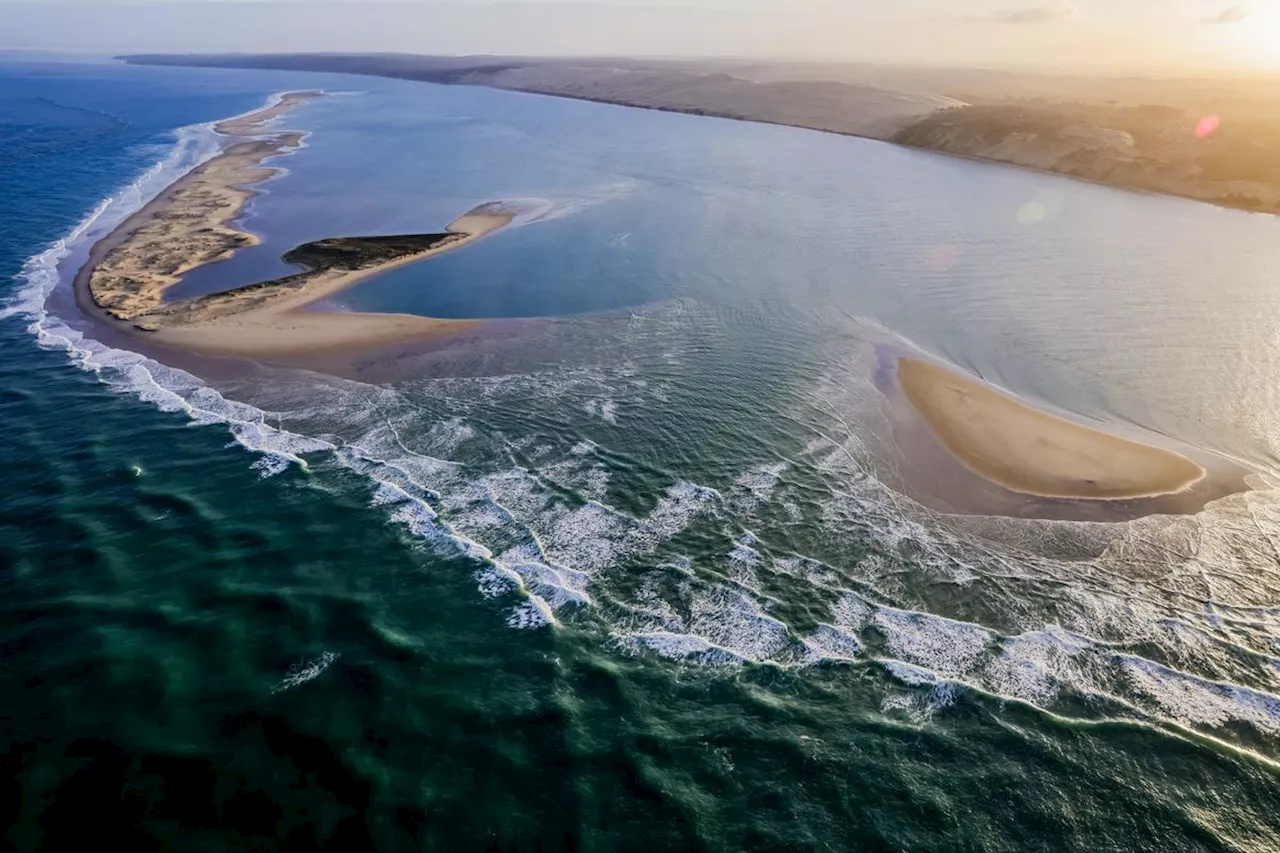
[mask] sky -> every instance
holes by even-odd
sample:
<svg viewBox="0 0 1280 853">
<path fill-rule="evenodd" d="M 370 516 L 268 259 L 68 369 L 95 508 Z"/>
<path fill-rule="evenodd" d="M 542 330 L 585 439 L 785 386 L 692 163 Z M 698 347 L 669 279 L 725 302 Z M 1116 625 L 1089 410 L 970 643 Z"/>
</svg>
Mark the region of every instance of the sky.
<svg viewBox="0 0 1280 853">
<path fill-rule="evenodd" d="M 1280 69 L 1280 0 L 871 0 L 371 0 L 0 0 L 0 48 L 112 53 L 136 51 L 397 51 L 442 54 L 725 56 L 996 67 L 1027 67 L 1077 71 L 1230 69 Z"/>
</svg>

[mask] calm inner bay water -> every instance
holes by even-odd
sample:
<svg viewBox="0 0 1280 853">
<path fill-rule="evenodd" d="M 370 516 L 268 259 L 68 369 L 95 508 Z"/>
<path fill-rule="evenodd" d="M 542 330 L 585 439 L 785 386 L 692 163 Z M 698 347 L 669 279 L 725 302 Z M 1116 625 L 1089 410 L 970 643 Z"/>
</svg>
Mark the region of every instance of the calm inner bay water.
<svg viewBox="0 0 1280 853">
<path fill-rule="evenodd" d="M 0 316 L 2 646 L 4 802 L 8 842 L 21 850 L 114 840 L 184 849 L 268 846 L 471 850 L 1277 850 L 1280 834 L 1280 497 L 1275 490 L 1280 359 L 1279 221 L 818 133 L 492 91 L 350 77 L 26 62 L 0 65 L 0 268 L 10 281 Z M 519 199 L 525 212 L 513 226 L 459 251 L 367 280 L 324 307 L 494 320 L 456 339 L 351 358 L 331 370 L 212 364 L 130 351 L 74 312 L 67 285 L 94 240 L 217 146 L 205 123 L 258 107 L 274 92 L 307 87 L 333 92 L 282 121 L 312 134 L 242 218 L 263 244 L 188 275 L 175 296 L 205 293 L 290 272 L 279 256 L 299 243 L 333 236 L 434 232 L 479 202 Z M 1081 522 L 946 513 L 904 487 L 911 448 L 899 447 L 881 375 L 885 354 L 915 350 L 944 359 L 1027 398 L 1127 435 L 1182 444 L 1248 465 L 1251 488 L 1191 515 Z"/>
</svg>

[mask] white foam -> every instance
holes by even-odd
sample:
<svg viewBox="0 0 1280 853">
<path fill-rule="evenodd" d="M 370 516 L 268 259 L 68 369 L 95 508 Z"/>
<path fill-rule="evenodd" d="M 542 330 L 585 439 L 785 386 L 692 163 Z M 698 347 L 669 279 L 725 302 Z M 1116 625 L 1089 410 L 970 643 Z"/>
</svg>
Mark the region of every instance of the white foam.
<svg viewBox="0 0 1280 853">
<path fill-rule="evenodd" d="M 770 500 L 772 493 L 790 467 L 789 463 L 782 462 L 757 466 L 739 476 L 734 482 L 736 486 L 748 493 L 751 502 L 758 504 L 766 503 Z"/>
<path fill-rule="evenodd" d="M 905 674 L 901 680 L 913 687 L 931 686 L 927 693 L 891 693 L 882 700 L 881 711 L 886 714 L 905 713 L 917 724 L 925 724 L 940 711 L 953 705 L 960 694 L 961 686 L 953 682 L 944 681 L 934 682 L 926 681 L 915 683 L 910 675 Z"/>
<path fill-rule="evenodd" d="M 887 649 L 898 658 L 946 678 L 961 678 L 974 670 L 983 654 L 996 641 L 993 632 L 978 626 L 924 613 L 906 611 L 890 608 L 880 608 L 872 618 L 872 623 L 884 635 Z"/>
<path fill-rule="evenodd" d="M 1000 645 L 998 657 L 987 663 L 986 670 L 981 680 L 991 691 L 1001 695 L 1020 699 L 1042 707 L 1049 707 L 1057 698 L 1064 677 L 1075 668 L 1065 659 L 1084 649 L 1065 637 L 1060 631 L 1048 630 L 1005 639 Z"/>
<path fill-rule="evenodd" d="M 742 592 L 725 588 L 714 588 L 692 599 L 690 611 L 690 630 L 698 636 L 709 639 L 716 646 L 727 649 L 748 660 L 759 661 L 771 660 L 782 653 L 790 643 L 789 633 L 784 623 L 762 612 L 758 603 L 750 596 Z"/>
<path fill-rule="evenodd" d="M 272 688 L 272 693 L 277 693 L 292 689 L 313 680 L 323 674 L 339 656 L 337 653 L 326 651 L 316 658 L 298 663 L 291 667 L 285 676 L 279 683 Z"/>
<path fill-rule="evenodd" d="M 644 647 L 668 659 L 711 666 L 732 666 L 746 663 L 743 657 L 732 650 L 717 646 L 700 636 L 662 632 L 654 632 L 619 638 L 619 645 L 626 647 Z"/>
<path fill-rule="evenodd" d="M 855 660 L 863 654 L 863 647 L 860 641 L 848 632 L 835 626 L 822 624 L 803 641 L 820 659 L 837 660 Z"/>
<path fill-rule="evenodd" d="M 608 470 L 602 463 L 586 464 L 581 456 L 574 457 L 537 469 L 538 476 L 564 488 L 573 490 L 591 500 L 602 501 L 608 492 L 610 476 Z"/>
<path fill-rule="evenodd" d="M 909 686 L 936 685 L 939 679 L 937 675 L 926 668 L 892 660 L 882 660 L 880 665 L 895 679 Z"/>
<path fill-rule="evenodd" d="M 1247 723 L 1270 735 L 1280 734 L 1280 696 L 1231 684 L 1215 682 L 1177 671 L 1136 656 L 1124 655 L 1119 658 L 1125 675 L 1133 686 L 1152 699 L 1176 720 L 1185 724 L 1218 727 L 1231 723 Z"/>
<path fill-rule="evenodd" d="M 461 418 L 455 417 L 450 419 L 434 424 L 427 434 L 426 439 L 431 446 L 433 455 L 437 456 L 446 457 L 456 452 L 461 445 L 475 438 L 475 430 Z"/>
<path fill-rule="evenodd" d="M 835 625 L 844 630 L 859 633 L 869 624 L 874 614 L 874 608 L 861 597 L 853 593 L 846 593 L 832 606 L 832 617 Z"/>
<path fill-rule="evenodd" d="M 519 630 L 533 630 L 552 624 L 554 618 L 546 605 L 537 599 L 532 598 L 512 608 L 507 619 L 507 626 Z"/>
<path fill-rule="evenodd" d="M 485 598 L 497 598 L 512 594 L 518 590 L 520 586 L 519 579 L 500 569 L 495 565 L 489 564 L 476 573 L 476 579 L 479 591 Z"/>
<path fill-rule="evenodd" d="M 590 415 L 598 418 L 612 425 L 617 425 L 617 402 L 612 399 L 593 399 L 586 402 L 583 408 Z"/>
<path fill-rule="evenodd" d="M 759 565 L 761 561 L 761 556 L 754 546 L 758 544 L 758 540 L 750 533 L 746 533 L 735 543 L 733 548 L 727 556 L 728 562 L 733 566 L 744 568 Z"/>
</svg>

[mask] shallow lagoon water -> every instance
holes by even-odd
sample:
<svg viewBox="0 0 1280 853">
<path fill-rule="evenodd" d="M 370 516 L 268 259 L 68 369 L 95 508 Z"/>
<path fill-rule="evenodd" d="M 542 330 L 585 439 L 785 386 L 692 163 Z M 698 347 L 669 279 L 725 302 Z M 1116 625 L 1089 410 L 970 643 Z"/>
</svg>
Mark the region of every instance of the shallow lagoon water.
<svg viewBox="0 0 1280 853">
<path fill-rule="evenodd" d="M 485 246 L 387 274 L 340 298 L 343 306 L 451 317 L 557 316 L 629 308 L 680 298 L 727 310 L 868 320 L 1013 391 L 1101 421 L 1131 422 L 1269 465 L 1275 460 L 1263 427 L 1237 430 L 1234 423 L 1273 411 L 1263 376 L 1275 366 L 1274 218 L 1133 193 L 808 131 L 491 91 L 340 77 L 349 90 L 304 110 L 292 124 L 317 131 L 245 218 L 266 244 L 190 276 L 188 294 L 287 273 L 278 256 L 297 243 L 342 234 L 437 231 L 477 202 L 507 198 L 542 201 L 549 219 L 490 239 Z M 1247 351 L 1250 376 L 1238 378 L 1239 354 Z"/>
<path fill-rule="evenodd" d="M 1276 843 L 1276 739 L 1280 732 L 1275 495 L 1263 488 L 1190 517 L 1092 525 L 940 516 L 894 491 L 872 343 L 904 340 L 1031 398 L 1124 429 L 1149 429 L 1271 469 L 1275 220 L 792 130 L 477 90 L 308 75 L 11 65 L 7 114 L 22 131 L 31 167 L 5 180 L 44 179 L 39 191 L 7 186 L 23 228 L 3 252 L 11 273 L 165 154 L 170 129 L 249 109 L 283 87 L 359 91 L 305 108 L 289 123 L 315 132 L 245 218 L 266 243 L 202 274 L 210 287 L 279 274 L 278 255 L 300 241 L 344 234 L 436 230 L 479 201 L 540 198 L 542 215 L 459 252 L 373 280 L 336 300 L 347 307 L 453 316 L 534 317 L 425 354 L 378 385 L 277 368 L 208 382 L 77 338 L 75 318 L 44 314 L 31 263 L 4 320 L 5 422 L 14 425 L 6 473 L 6 695 L 20 695 L 4 747 L 16 785 L 10 835 L 20 843 L 104 830 L 129 837 L 276 837 L 400 848 L 625 849 L 1267 849 Z M 78 135 L 30 105 L 51 97 L 81 126 L 90 107 L 113 129 Z"/>
</svg>

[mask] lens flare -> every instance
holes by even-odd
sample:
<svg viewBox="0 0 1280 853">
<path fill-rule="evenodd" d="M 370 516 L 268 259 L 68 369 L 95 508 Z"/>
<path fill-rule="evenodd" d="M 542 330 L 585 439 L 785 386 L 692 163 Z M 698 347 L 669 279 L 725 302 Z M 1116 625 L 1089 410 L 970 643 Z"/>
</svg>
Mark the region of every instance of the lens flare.
<svg viewBox="0 0 1280 853">
<path fill-rule="evenodd" d="M 1195 129 L 1195 134 L 1197 138 L 1202 139 L 1206 138 L 1217 132 L 1221 125 L 1221 119 L 1216 115 L 1207 115 L 1200 119 Z"/>
<path fill-rule="evenodd" d="M 1044 204 L 1037 201 L 1030 201 L 1020 207 L 1017 213 L 1017 219 L 1020 224 L 1029 226 L 1037 224 L 1044 221 L 1048 215 L 1048 211 Z"/>
</svg>

